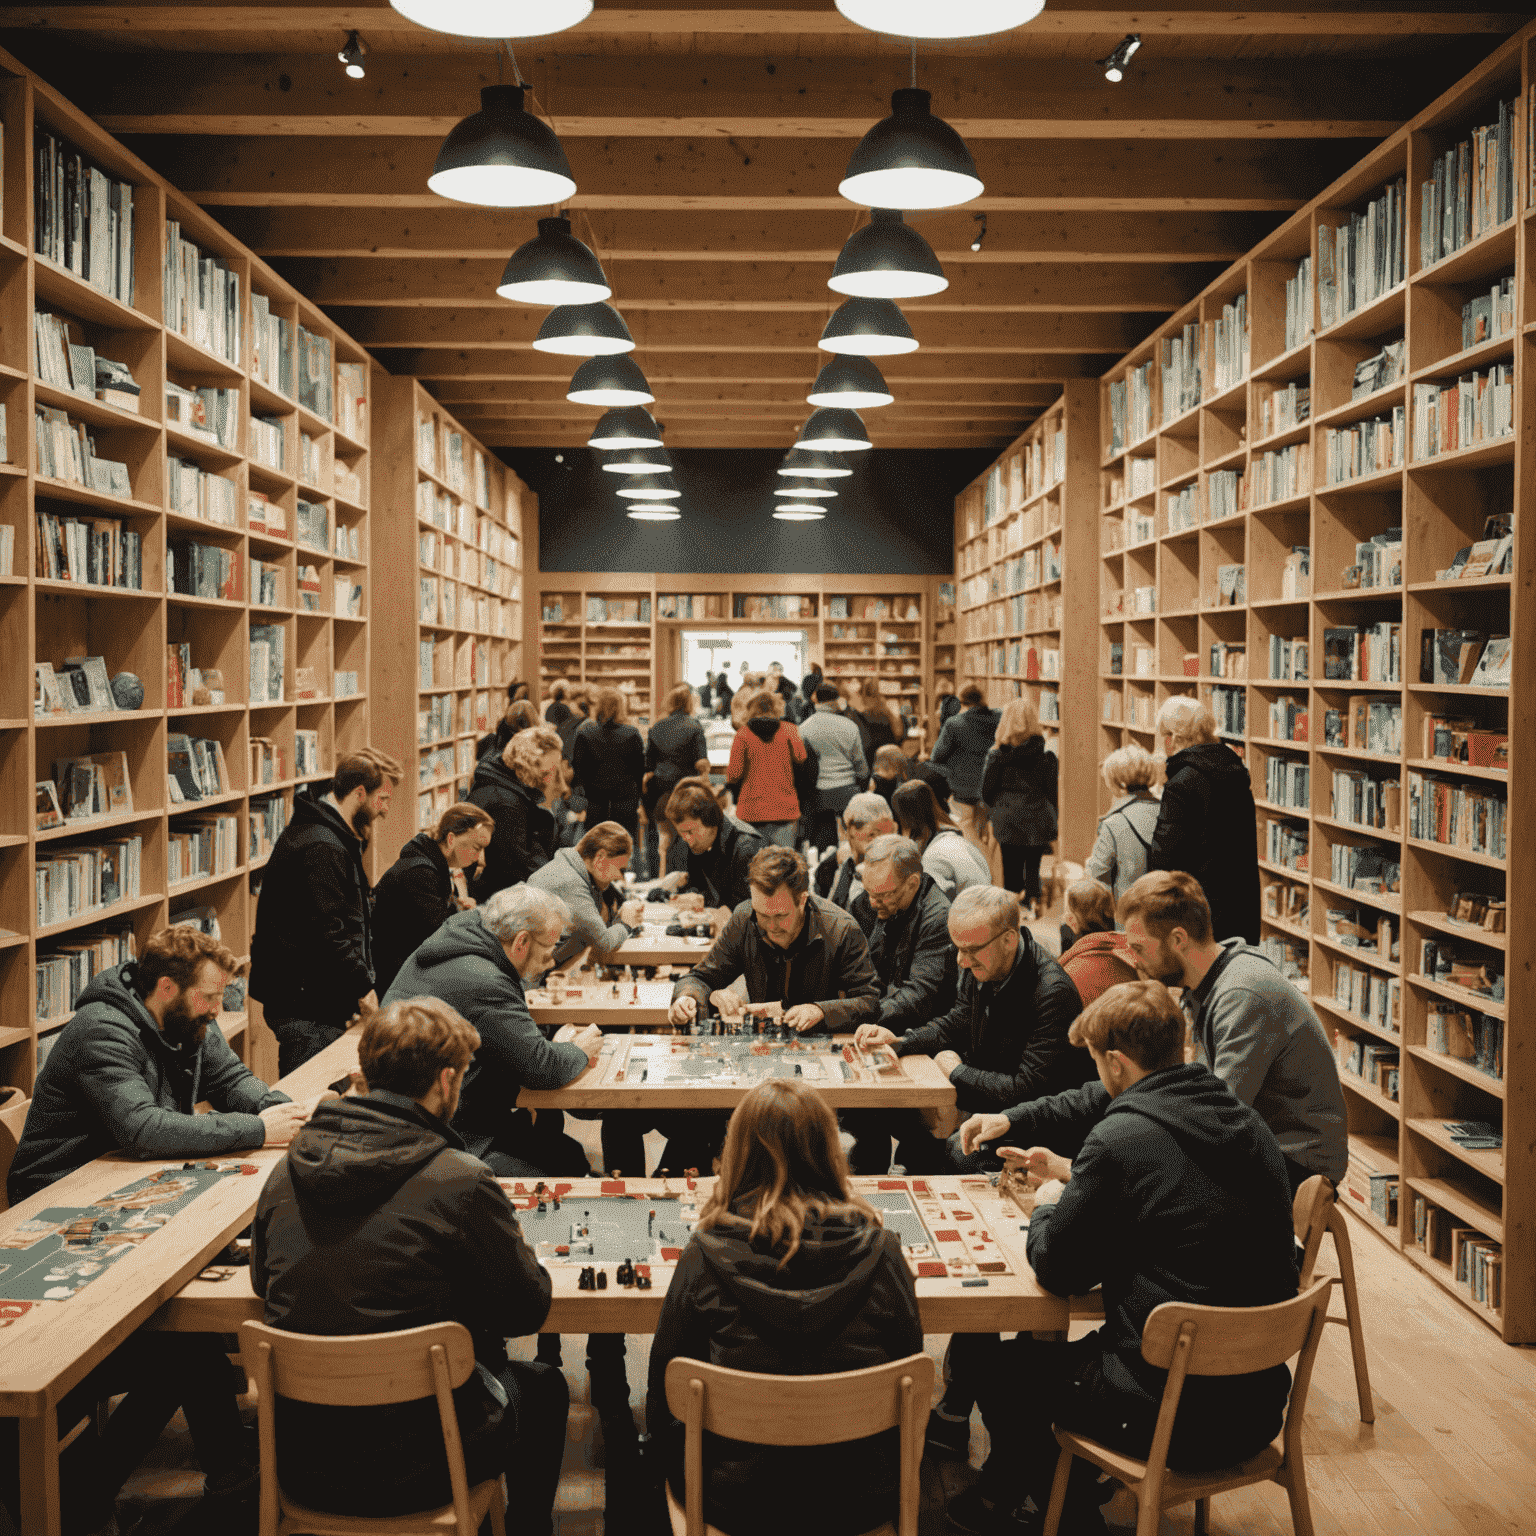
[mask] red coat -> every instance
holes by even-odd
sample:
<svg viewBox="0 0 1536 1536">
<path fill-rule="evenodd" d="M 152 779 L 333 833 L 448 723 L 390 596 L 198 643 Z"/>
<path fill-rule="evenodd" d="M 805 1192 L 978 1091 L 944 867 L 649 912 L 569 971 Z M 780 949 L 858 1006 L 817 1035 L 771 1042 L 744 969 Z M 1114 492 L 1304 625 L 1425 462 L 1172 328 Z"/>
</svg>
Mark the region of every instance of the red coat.
<svg viewBox="0 0 1536 1536">
<path fill-rule="evenodd" d="M 1119 933 L 1093 933 L 1082 936 L 1061 958 L 1061 966 L 1071 978 L 1085 1007 L 1113 986 L 1138 979 L 1125 936 Z"/>
<path fill-rule="evenodd" d="M 734 737 L 727 770 L 727 782 L 739 786 L 736 793 L 736 814 L 741 820 L 751 823 L 795 821 L 801 813 L 793 777 L 793 765 L 805 760 L 805 746 L 796 727 L 787 721 L 758 717 L 740 728 Z M 769 724 L 777 726 L 766 741 L 764 735 Z"/>
</svg>

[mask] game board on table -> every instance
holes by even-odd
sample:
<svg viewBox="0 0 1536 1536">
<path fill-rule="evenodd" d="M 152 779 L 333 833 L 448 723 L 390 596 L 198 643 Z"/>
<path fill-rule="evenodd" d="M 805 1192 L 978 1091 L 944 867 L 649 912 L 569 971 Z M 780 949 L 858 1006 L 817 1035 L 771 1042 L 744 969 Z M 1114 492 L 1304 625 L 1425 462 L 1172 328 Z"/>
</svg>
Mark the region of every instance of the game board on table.
<svg viewBox="0 0 1536 1536">
<path fill-rule="evenodd" d="M 928 1178 L 874 1180 L 875 1188 L 861 1187 L 860 1191 L 881 1214 L 886 1228 L 899 1235 L 908 1265 L 915 1278 L 957 1278 L 964 1282 L 994 1275 L 1010 1275 L 1015 1272 L 979 1210 L 976 1193 L 989 1187 L 986 1179 Z"/>
<path fill-rule="evenodd" d="M 253 1164 L 209 1163 L 167 1166 L 122 1188 L 87 1207 L 47 1209 L 0 1237 L 0 1301 L 68 1300 L 143 1242 L 216 1182 L 229 1175 L 257 1171 Z"/>
<path fill-rule="evenodd" d="M 665 1086 L 750 1087 L 769 1079 L 796 1079 L 824 1087 L 872 1079 L 896 1067 L 896 1057 L 886 1048 L 861 1053 L 851 1044 L 838 1044 L 823 1037 L 768 1038 L 750 1035 L 634 1037 L 620 1045 L 610 1056 L 605 1082 Z"/>
</svg>

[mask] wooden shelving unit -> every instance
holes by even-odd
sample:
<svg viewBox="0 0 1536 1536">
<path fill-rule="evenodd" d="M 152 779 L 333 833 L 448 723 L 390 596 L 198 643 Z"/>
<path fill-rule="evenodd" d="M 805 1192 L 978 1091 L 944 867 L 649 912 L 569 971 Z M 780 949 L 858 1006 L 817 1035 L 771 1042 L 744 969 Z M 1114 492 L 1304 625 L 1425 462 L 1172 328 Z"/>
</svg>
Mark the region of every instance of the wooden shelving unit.
<svg viewBox="0 0 1536 1536">
<path fill-rule="evenodd" d="M 5 409 L 7 462 L 0 465 L 0 518 L 15 542 L 10 573 L 0 577 L 0 642 L 9 658 L 0 703 L 0 1081 L 30 1089 L 42 1050 L 71 1015 L 56 1002 L 38 1019 L 38 961 L 109 935 L 131 935 L 136 943 L 195 907 L 215 917 L 223 943 L 239 955 L 248 952 L 265 849 L 255 825 L 281 830 L 299 782 L 328 775 L 337 752 L 369 738 L 369 455 L 366 353 L 221 227 L 35 76 L 8 66 L 0 76 L 5 195 L 0 225 L 0 405 Z M 117 298 L 36 250 L 35 148 L 48 133 L 66 142 L 108 176 L 132 185 L 132 294 Z M 139 894 L 43 923 L 33 875 L 38 861 L 122 838 L 139 838 Z M 136 589 L 45 576 L 42 518 L 119 521 L 141 541 L 142 586 Z M 240 333 L 215 349 L 168 311 L 166 247 L 168 220 L 235 284 Z M 34 789 L 65 758 L 123 752 L 132 808 L 39 831 Z M 54 714 L 28 707 L 36 664 L 101 655 L 108 673 L 134 672 L 143 684 L 142 708 Z M 43 379 L 34 338 L 34 311 L 67 323 L 70 342 L 127 365 L 140 391 L 135 412 Z M 64 413 L 91 436 L 96 457 L 127 466 L 127 497 L 44 474 L 33 414 L 40 408 Z M 217 743 L 227 771 L 227 790 L 189 803 L 171 803 L 167 737 L 179 734 Z M 232 817 L 234 838 L 212 873 L 195 866 L 170 883 L 171 839 L 205 817 Z M 230 425 L 222 443 L 192 429 L 168 404 L 169 387 L 228 390 Z M 223 596 L 171 590 L 172 552 L 189 542 L 231 562 Z M 266 384 L 256 356 L 253 292 L 286 321 L 288 394 Z M 281 693 L 252 702 L 251 626 L 270 625 L 282 638 Z M 257 1071 L 275 1070 L 275 1049 L 255 1009 L 223 1018 L 225 1030 Z M 175 697 L 169 650 L 185 645 L 192 667 L 222 672 L 222 703 Z M 298 326 L 329 346 L 309 373 L 317 392 L 299 403 Z M 256 456 L 252 416 L 282 421 L 283 453 L 267 465 Z M 226 498 L 218 521 L 198 499 L 178 500 L 176 483 L 206 476 L 205 495 Z M 324 532 L 312 547 L 297 538 L 299 500 L 324 513 Z M 281 770 L 258 780 L 250 744 L 269 740 L 281 756 Z M 295 733 L 314 732 L 318 761 L 302 779 L 295 771 Z M 282 511 L 282 529 L 251 525 L 252 492 Z M 281 578 L 275 605 L 258 605 L 259 564 Z M 313 607 L 300 598 L 300 568 L 311 567 Z M 356 690 L 336 697 L 336 674 L 355 673 Z M 347 579 L 347 599 L 336 607 L 336 577 Z"/>
<path fill-rule="evenodd" d="M 1061 761 L 1057 846 L 1066 858 L 1081 861 L 1090 852 L 1095 832 L 1096 737 L 1081 702 L 1093 695 L 1096 572 L 1093 551 L 1099 435 L 1097 385 L 1073 380 L 1053 406 L 981 476 L 961 493 L 956 502 L 956 589 L 958 608 L 951 678 L 958 687 L 971 680 L 982 685 L 993 708 L 1025 695 L 1037 705 L 1047 740 Z"/>
<path fill-rule="evenodd" d="M 430 826 L 447 806 L 467 795 L 474 772 L 476 739 L 495 726 L 505 707 L 505 685 L 523 676 L 523 516 L 537 507 L 530 490 L 414 380 L 379 374 L 375 376 L 378 466 L 374 491 L 387 511 L 377 536 L 378 569 L 395 574 L 379 593 L 378 743 L 416 770 L 392 814 L 378 829 L 376 854 L 382 871 L 414 832 Z"/>
<path fill-rule="evenodd" d="M 1410 791 L 1424 774 L 1505 800 L 1505 849 L 1529 846 L 1536 831 L 1536 783 L 1513 746 L 1509 768 L 1485 769 L 1425 757 L 1425 721 L 1451 715 L 1528 744 L 1535 721 L 1536 609 L 1526 596 L 1536 575 L 1536 544 L 1524 522 L 1536 488 L 1536 294 L 1532 277 L 1531 36 L 1529 27 L 1220 277 L 1104 379 L 1100 536 L 1100 752 L 1130 739 L 1152 748 L 1152 716 L 1169 695 L 1199 691 L 1251 766 L 1270 952 L 1306 978 L 1319 1015 L 1345 1054 L 1357 1044 L 1398 1050 L 1397 1094 L 1344 1070 L 1354 1180 L 1397 1181 L 1396 1219 L 1389 1225 L 1356 1199 L 1344 1203 L 1512 1343 L 1536 1341 L 1536 1239 L 1528 1215 L 1536 1201 L 1536 1070 L 1522 1051 L 1523 1020 L 1536 1003 L 1536 910 L 1510 875 L 1510 857 L 1410 835 Z M 1513 101 L 1514 216 L 1427 264 L 1421 250 L 1422 187 L 1441 156 Z M 1320 241 L 1400 181 L 1406 191 L 1404 279 L 1321 327 Z M 1416 386 L 1513 366 L 1513 431 L 1428 457 L 1414 411 Z M 1419 681 L 1421 633 L 1462 628 L 1512 637 L 1512 686 L 1488 687 Z M 1491 1305 L 1415 1239 L 1415 1200 L 1501 1246 L 1501 1305 Z M 1500 1076 L 1430 1048 L 1430 1008 L 1444 1004 L 1509 1022 Z M 1329 676 L 1327 631 L 1396 625 L 1401 668 L 1373 681 Z M 1516 512 L 1512 572 L 1465 582 L 1439 579 L 1457 551 L 1481 539 L 1489 515 Z M 1342 478 L 1330 452 L 1330 434 L 1392 415 L 1401 411 L 1400 452 Z M 1505 977 L 1498 1001 L 1424 973 L 1426 940 Z M 1512 277 L 1516 310 L 1511 327 L 1464 347 L 1462 307 Z M 1446 916 L 1461 891 L 1507 902 L 1507 932 L 1492 934 Z M 1363 825 L 1335 796 L 1335 774 L 1366 775 L 1383 805 L 1378 825 Z M 1237 317 L 1248 325 L 1240 374 L 1215 377 L 1216 323 Z M 1352 703 L 1398 713 L 1397 739 L 1352 733 Z M 1501 1150 L 1461 1147 L 1445 1126 L 1469 1119 L 1503 1128 Z M 1356 368 L 1401 340 L 1404 374 L 1378 388 Z M 1271 675 L 1272 644 L 1307 643 L 1307 676 Z M 1399 542 L 1376 585 L 1360 584 L 1361 545 Z M 1386 888 L 1352 888 L 1354 849 L 1387 869 Z M 1172 350 L 1188 337 L 1202 364 L 1196 400 Z M 1292 385 L 1309 391 L 1309 418 L 1286 418 Z M 1246 648 L 1236 677 L 1219 646 Z M 1293 573 L 1305 548 L 1310 571 L 1297 585 Z M 1234 474 L 1252 491 L 1234 503 Z M 1243 567 L 1239 590 L 1222 568 Z"/>
</svg>

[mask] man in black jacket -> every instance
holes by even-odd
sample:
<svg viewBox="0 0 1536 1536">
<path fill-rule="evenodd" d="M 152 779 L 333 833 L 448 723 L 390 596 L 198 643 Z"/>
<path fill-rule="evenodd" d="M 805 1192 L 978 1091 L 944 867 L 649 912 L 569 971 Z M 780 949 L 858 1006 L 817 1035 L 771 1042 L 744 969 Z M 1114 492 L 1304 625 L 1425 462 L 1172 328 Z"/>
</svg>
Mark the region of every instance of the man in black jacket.
<svg viewBox="0 0 1536 1536">
<path fill-rule="evenodd" d="M 455 891 L 455 875 L 478 864 L 492 837 L 493 823 L 490 814 L 478 806 L 461 802 L 443 812 L 434 831 L 422 831 L 408 840 L 374 889 L 372 931 L 377 993 L 383 996 L 406 959 L 454 913 L 474 905 L 473 898 L 460 898 Z"/>
<path fill-rule="evenodd" d="M 531 874 L 552 858 L 560 836 L 555 817 L 545 804 L 560 771 L 560 737 L 547 725 L 527 728 L 513 735 L 500 757 L 488 757 L 477 763 L 467 801 L 487 811 L 493 819 L 493 833 L 479 874 L 471 881 L 470 894 L 479 902 L 510 886 L 525 882 Z"/>
<path fill-rule="evenodd" d="M 295 793 L 292 818 L 275 845 L 263 874 L 252 945 L 251 994 L 264 1004 L 265 1021 L 278 1039 L 280 1075 L 286 1076 L 342 1034 L 351 1018 L 377 1007 L 371 925 L 371 887 L 362 861 L 371 823 L 388 814 L 394 788 L 405 772 L 393 758 L 368 746 L 340 757 L 329 789 L 320 795 Z"/>
<path fill-rule="evenodd" d="M 663 812 L 687 850 L 687 889 L 703 894 L 709 914 L 717 926 L 723 925 L 740 904 L 749 900 L 748 866 L 766 842 L 756 832 L 724 814 L 710 784 L 702 778 L 687 778 L 680 781 L 665 804 Z"/>
<path fill-rule="evenodd" d="M 477 1368 L 454 1395 L 470 1485 L 505 1473 L 520 1524 L 536 1536 L 549 1532 L 567 1419 L 568 1389 L 558 1368 L 507 1360 L 504 1340 L 536 1332 L 548 1314 L 552 1283 L 521 1234 L 509 1203 L 488 1167 L 468 1153 L 450 1123 L 478 1034 L 449 1005 L 431 997 L 389 1005 L 367 1020 L 358 1047 L 367 1095 L 322 1105 L 262 1191 L 252 1232 L 252 1279 L 271 1327 L 326 1336 L 389 1332 L 450 1320 L 464 1324 L 473 1339 Z M 278 1462 L 284 1490 L 306 1506 L 340 1514 L 382 1516 L 435 1507 L 451 1499 L 436 1403 L 429 1399 L 394 1405 L 343 1409 L 285 1401 L 278 1405 Z"/>
<path fill-rule="evenodd" d="M 1147 1454 L 1167 1374 L 1141 1358 L 1141 1330 L 1154 1308 L 1169 1301 L 1228 1307 L 1265 1306 L 1295 1296 L 1297 1280 L 1290 1194 L 1280 1148 L 1262 1120 L 1203 1065 L 1183 1062 L 1184 1016 L 1160 982 L 1120 984 L 1106 992 L 1072 1026 L 1072 1040 L 1087 1047 L 1110 1104 L 1073 1159 L 1065 1185 L 1054 1179 L 1041 1187 L 1030 1223 L 1027 1255 L 1039 1283 L 1057 1295 L 1081 1295 L 1102 1284 L 1105 1327 L 1073 1342 L 1039 1341 L 1026 1334 L 1005 1343 L 966 1336 L 984 1417 L 995 1448 L 976 1487 L 950 1501 L 950 1522 L 980 1536 L 1021 1526 L 1007 1515 L 1028 1497 L 1045 1510 L 1058 1453 L 1051 1424 L 1083 1432 L 1133 1456 Z M 1291 1382 L 1287 1366 L 1261 1372 L 1187 1379 L 1174 1424 L 1169 1460 L 1175 1470 L 1198 1471 L 1234 1464 L 1258 1453 L 1278 1432 Z M 1061 1529 L 1102 1532 L 1092 1467 L 1076 1462 Z M 1015 1152 L 1014 1161 L 1056 1172 L 1043 1148 Z M 960 1371 L 959 1349 L 951 1353 L 952 1376 Z"/>
<path fill-rule="evenodd" d="M 889 805 L 883 795 L 863 790 L 849 799 L 842 813 L 848 856 L 842 860 L 824 859 L 817 865 L 816 876 L 817 893 L 852 914 L 868 938 L 877 920 L 873 907 L 865 894 L 859 871 L 870 845 L 878 838 L 894 835 L 897 827 Z"/>
<path fill-rule="evenodd" d="M 1021 925 L 1018 897 L 992 886 L 971 886 L 957 895 L 948 916 L 948 931 L 962 970 L 956 1002 L 946 1014 L 900 1036 L 881 1024 L 861 1025 L 855 1040 L 862 1049 L 889 1044 L 898 1056 L 929 1053 L 954 1086 L 958 1110 L 995 1109 L 1074 1086 L 1093 1074 L 1088 1054 L 1068 1044 L 1068 1029 L 1082 1005 L 1072 980 Z M 890 1115 L 891 1132 L 900 1138 L 895 1158 L 911 1173 L 936 1173 L 949 1167 L 943 1143 L 931 1135 L 918 1112 L 902 1111 Z"/>
</svg>

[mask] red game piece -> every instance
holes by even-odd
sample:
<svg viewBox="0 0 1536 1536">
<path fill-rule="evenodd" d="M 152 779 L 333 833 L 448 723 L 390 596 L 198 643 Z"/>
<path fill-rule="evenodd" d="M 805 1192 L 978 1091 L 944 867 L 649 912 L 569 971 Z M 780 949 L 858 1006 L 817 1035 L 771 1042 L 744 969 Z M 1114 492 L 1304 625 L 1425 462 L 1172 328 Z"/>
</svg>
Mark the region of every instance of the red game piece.
<svg viewBox="0 0 1536 1536">
<path fill-rule="evenodd" d="M 927 1277 L 945 1277 L 948 1273 L 946 1265 L 942 1262 L 936 1261 L 920 1261 L 917 1266 L 917 1274 L 918 1278 Z"/>
<path fill-rule="evenodd" d="M 627 1189 L 624 1180 L 603 1180 L 600 1186 L 600 1193 L 604 1195 L 623 1195 Z"/>
<path fill-rule="evenodd" d="M 569 1244 L 556 1245 L 555 1252 L 557 1256 L 569 1256 Z"/>
<path fill-rule="evenodd" d="M 675 1247 L 660 1247 L 660 1257 L 663 1262 L 675 1262 L 680 1260 L 682 1252 L 681 1248 Z"/>
<path fill-rule="evenodd" d="M 259 1172 L 258 1166 L 253 1164 L 246 1163 L 239 1165 L 239 1172 L 243 1175 L 253 1175 Z"/>
<path fill-rule="evenodd" d="M 634 1269 L 636 1276 L 649 1278 L 651 1274 L 651 1266 L 646 1263 L 635 1264 Z"/>
</svg>

